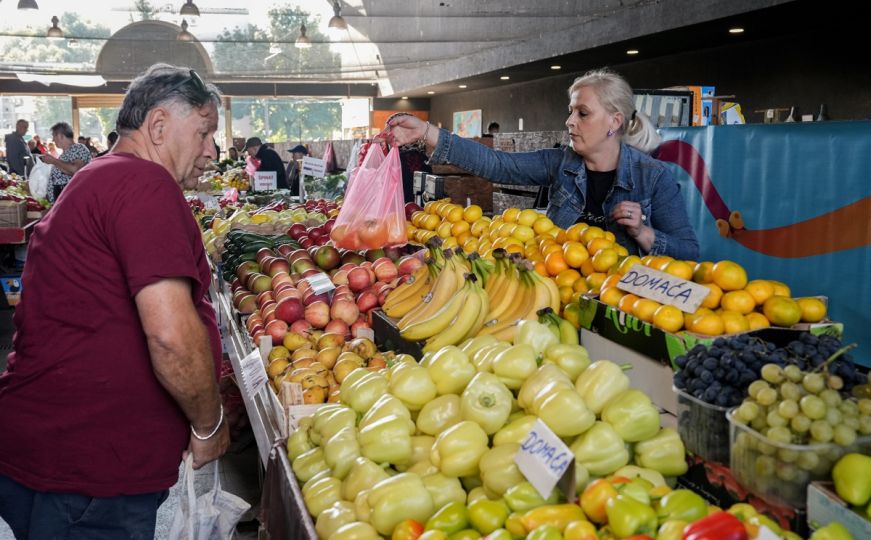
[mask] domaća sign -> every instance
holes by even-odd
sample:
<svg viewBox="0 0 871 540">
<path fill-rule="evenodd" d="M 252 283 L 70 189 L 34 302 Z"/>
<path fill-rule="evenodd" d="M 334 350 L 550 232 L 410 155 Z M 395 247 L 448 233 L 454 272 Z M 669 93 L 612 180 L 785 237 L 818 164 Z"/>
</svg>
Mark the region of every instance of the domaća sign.
<svg viewBox="0 0 871 540">
<path fill-rule="evenodd" d="M 687 313 L 694 313 L 705 298 L 711 292 L 709 288 L 645 266 L 641 264 L 633 264 L 616 285 L 621 290 L 635 294 L 641 297 L 651 299 L 663 304 L 671 305 Z"/>
</svg>

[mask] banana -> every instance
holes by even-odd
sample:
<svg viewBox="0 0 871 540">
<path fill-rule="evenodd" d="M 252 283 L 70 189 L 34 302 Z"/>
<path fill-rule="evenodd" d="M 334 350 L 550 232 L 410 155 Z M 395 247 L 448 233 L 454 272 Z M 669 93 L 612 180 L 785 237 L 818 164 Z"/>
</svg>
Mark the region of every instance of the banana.
<svg viewBox="0 0 871 540">
<path fill-rule="evenodd" d="M 422 281 L 429 277 L 429 269 L 428 265 L 424 265 L 413 273 L 409 280 L 401 284 L 388 294 L 384 306 L 389 306 L 394 305 L 406 299 L 422 286 Z"/>
<path fill-rule="evenodd" d="M 555 313 L 559 313 L 561 304 L 559 290 L 554 280 L 550 277 L 538 276 L 538 280 L 542 281 L 549 291 L 550 295 L 549 304 L 548 304 Z"/>
<path fill-rule="evenodd" d="M 422 348 L 423 352 L 434 352 L 448 345 L 457 345 L 475 324 L 480 316 L 484 294 L 482 289 L 474 283 L 467 294 L 462 306 L 455 317 L 444 330 L 432 336 Z"/>
<path fill-rule="evenodd" d="M 418 341 L 426 339 L 438 334 L 447 329 L 455 318 L 462 310 L 464 306 L 469 300 L 469 295 L 472 290 L 467 286 L 458 291 L 434 314 L 430 317 L 416 322 L 400 331 L 400 335 L 405 339 L 411 341 Z"/>
<path fill-rule="evenodd" d="M 425 320 L 431 317 L 444 306 L 459 289 L 463 278 L 457 270 L 456 265 L 448 261 L 436 279 L 430 292 L 419 305 L 407 313 L 397 324 L 400 332 L 417 322 Z"/>
<path fill-rule="evenodd" d="M 389 317 L 396 318 L 401 318 L 417 306 L 421 304 L 422 300 L 428 295 L 434 285 L 435 279 L 427 272 L 415 279 L 413 283 L 409 282 L 410 286 L 402 292 L 399 298 L 393 299 L 391 294 L 382 309 Z"/>
<path fill-rule="evenodd" d="M 536 274 L 532 276 L 534 285 L 533 285 L 535 297 L 533 305 L 521 318 L 525 320 L 538 320 L 538 311 L 546 307 L 550 307 L 551 298 L 550 291 L 545 282 L 546 281 Z"/>
<path fill-rule="evenodd" d="M 473 336 L 476 336 L 486 321 L 486 319 L 489 309 L 489 298 L 485 291 L 479 288 L 479 290 L 475 291 L 481 298 L 481 306 L 478 317 L 473 325 L 464 336 L 463 339 L 467 339 Z"/>
<path fill-rule="evenodd" d="M 491 293 L 488 295 L 491 301 L 490 311 L 487 315 L 487 320 L 497 320 L 513 306 L 518 299 L 517 295 L 523 285 L 518 277 L 514 277 L 506 281 L 505 285 L 500 291 Z"/>
<path fill-rule="evenodd" d="M 564 344 L 579 345 L 579 332 L 569 321 L 560 317 L 559 320 L 560 342 Z"/>
<path fill-rule="evenodd" d="M 513 325 L 534 307 L 536 297 L 533 285 L 526 282 L 524 282 L 518 291 L 520 294 L 515 297 L 514 303 L 510 309 L 494 321 L 488 321 L 478 334 L 481 335 L 492 334 L 499 338 L 499 333 L 507 327 Z"/>
</svg>

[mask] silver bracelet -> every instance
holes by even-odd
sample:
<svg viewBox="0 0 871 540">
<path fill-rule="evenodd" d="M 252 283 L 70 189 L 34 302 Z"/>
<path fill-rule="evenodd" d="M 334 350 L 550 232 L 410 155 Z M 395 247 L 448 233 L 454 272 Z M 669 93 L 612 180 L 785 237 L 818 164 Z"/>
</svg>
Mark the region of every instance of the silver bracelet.
<svg viewBox="0 0 871 540">
<path fill-rule="evenodd" d="M 199 435 L 194 429 L 193 425 L 190 426 L 191 431 L 195 438 L 199 440 L 204 441 L 209 439 L 213 437 L 218 431 L 223 423 L 224 419 L 224 412 L 223 405 L 221 402 L 220 407 L 219 421 L 213 430 L 208 435 L 204 436 Z"/>
</svg>

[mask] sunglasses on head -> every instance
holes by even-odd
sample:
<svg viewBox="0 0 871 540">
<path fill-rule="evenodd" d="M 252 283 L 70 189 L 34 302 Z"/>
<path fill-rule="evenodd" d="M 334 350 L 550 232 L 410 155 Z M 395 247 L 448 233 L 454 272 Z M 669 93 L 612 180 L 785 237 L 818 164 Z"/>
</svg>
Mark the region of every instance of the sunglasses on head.
<svg viewBox="0 0 871 540">
<path fill-rule="evenodd" d="M 172 94 L 186 85 L 192 84 L 195 90 L 202 93 L 212 93 L 207 89 L 206 85 L 200 76 L 192 68 L 189 72 L 189 76 L 178 83 L 172 86 L 168 92 L 168 94 Z"/>
</svg>

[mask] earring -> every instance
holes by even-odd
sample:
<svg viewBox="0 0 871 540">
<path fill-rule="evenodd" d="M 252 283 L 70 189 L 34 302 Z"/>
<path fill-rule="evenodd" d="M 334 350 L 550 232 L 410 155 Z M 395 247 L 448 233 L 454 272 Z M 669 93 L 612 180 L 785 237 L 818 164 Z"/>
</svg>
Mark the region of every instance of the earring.
<svg viewBox="0 0 871 540">
<path fill-rule="evenodd" d="M 609 137 L 613 136 L 615 132 L 614 131 L 613 129 L 609 129 L 607 133 L 608 138 Z"/>
</svg>

